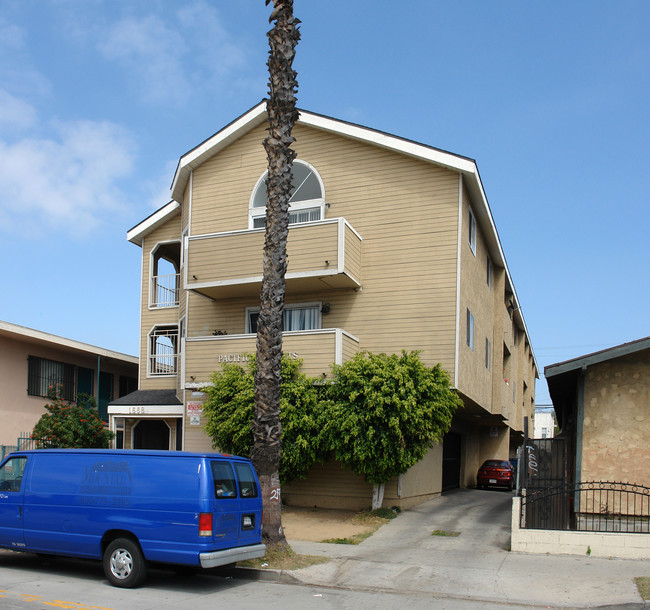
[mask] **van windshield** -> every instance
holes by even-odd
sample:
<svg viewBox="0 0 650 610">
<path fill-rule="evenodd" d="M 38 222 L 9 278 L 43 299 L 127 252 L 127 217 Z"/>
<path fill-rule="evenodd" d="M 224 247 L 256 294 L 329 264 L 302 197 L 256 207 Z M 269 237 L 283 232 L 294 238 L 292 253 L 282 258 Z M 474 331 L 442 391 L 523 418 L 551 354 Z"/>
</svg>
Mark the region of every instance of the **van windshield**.
<svg viewBox="0 0 650 610">
<path fill-rule="evenodd" d="M 212 461 L 211 464 L 215 493 L 215 497 L 219 499 L 226 498 L 233 498 L 237 497 L 234 474 L 231 466 L 228 462 Z"/>
</svg>

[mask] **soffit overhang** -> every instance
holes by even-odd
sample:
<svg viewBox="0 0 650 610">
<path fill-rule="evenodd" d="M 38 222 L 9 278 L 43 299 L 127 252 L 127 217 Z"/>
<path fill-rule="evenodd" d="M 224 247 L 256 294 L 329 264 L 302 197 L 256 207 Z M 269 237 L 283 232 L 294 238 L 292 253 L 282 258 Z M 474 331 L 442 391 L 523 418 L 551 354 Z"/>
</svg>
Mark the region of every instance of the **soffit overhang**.
<svg viewBox="0 0 650 610">
<path fill-rule="evenodd" d="M 314 128 L 406 155 L 459 173 L 463 179 L 463 186 L 469 193 L 474 213 L 486 239 L 491 258 L 494 263 L 504 268 L 506 277 L 506 291 L 513 295 L 515 317 L 522 326 L 527 337 L 529 333 L 521 311 L 521 306 L 509 270 L 476 163 L 473 159 L 459 155 L 367 127 L 299 109 L 299 123 Z M 186 153 L 179 159 L 171 187 L 171 202 L 147 219 L 129 231 L 126 238 L 140 246 L 144 235 L 152 230 L 155 223 L 153 217 L 159 214 L 160 224 L 170 218 L 173 211 L 170 206 L 181 203 L 192 171 L 253 129 L 267 122 L 266 99 L 255 106 L 194 148 Z M 529 339 L 537 378 L 539 368 Z"/>
<path fill-rule="evenodd" d="M 109 358 L 116 361 L 131 364 L 138 365 L 139 361 L 138 357 L 99 347 L 38 330 L 3 321 L 0 321 L 0 336 L 14 341 L 64 350 L 64 351 L 80 353 L 87 355 L 99 356 L 103 358 Z"/>
</svg>

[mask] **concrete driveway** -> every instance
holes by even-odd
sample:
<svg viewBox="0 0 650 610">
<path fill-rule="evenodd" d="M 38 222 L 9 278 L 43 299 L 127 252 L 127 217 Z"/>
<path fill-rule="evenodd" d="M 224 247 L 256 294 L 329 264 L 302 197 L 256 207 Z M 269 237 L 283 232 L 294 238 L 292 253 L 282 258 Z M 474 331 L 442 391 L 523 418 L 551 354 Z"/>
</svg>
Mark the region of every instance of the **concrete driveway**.
<svg viewBox="0 0 650 610">
<path fill-rule="evenodd" d="M 650 562 L 567 556 L 535 555 L 509 552 L 512 492 L 468 489 L 452 491 L 404 512 L 361 544 L 356 546 L 289 541 L 297 553 L 328 555 L 333 561 L 292 572 L 292 576 L 304 583 L 347 588 L 392 591 L 417 592 L 437 598 L 479 600 L 500 604 L 515 604 L 546 607 L 592 607 L 625 604 L 629 607 L 644 607 L 633 580 L 635 576 L 650 576 Z M 458 532 L 457 536 L 431 535 L 437 530 L 448 533 Z"/>
</svg>

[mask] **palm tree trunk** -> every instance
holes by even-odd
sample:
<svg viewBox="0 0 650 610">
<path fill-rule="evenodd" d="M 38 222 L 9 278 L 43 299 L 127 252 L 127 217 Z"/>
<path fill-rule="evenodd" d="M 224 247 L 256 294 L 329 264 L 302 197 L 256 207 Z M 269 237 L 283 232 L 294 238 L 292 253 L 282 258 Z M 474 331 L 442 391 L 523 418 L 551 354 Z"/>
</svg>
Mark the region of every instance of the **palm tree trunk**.
<svg viewBox="0 0 650 610">
<path fill-rule="evenodd" d="M 255 377 L 255 410 L 252 426 L 254 441 L 251 457 L 260 479 L 264 508 L 263 538 L 270 544 L 287 544 L 282 527 L 279 470 L 281 447 L 280 401 L 280 381 L 282 346 L 282 316 L 285 292 L 285 276 L 287 265 L 286 247 L 289 221 L 289 201 L 291 192 L 292 166 L 295 153 L 290 147 L 294 140 L 291 133 L 298 116 L 295 93 L 297 89 L 296 72 L 291 68 L 299 38 L 298 21 L 293 15 L 293 0 L 273 0 L 274 9 L 269 20 L 277 22 L 268 34 L 270 48 L 268 64 L 269 72 L 269 96 L 267 107 L 269 134 L 264 143 L 268 159 L 266 232 L 263 259 L 263 272 L 257 333 L 257 369 Z"/>
</svg>

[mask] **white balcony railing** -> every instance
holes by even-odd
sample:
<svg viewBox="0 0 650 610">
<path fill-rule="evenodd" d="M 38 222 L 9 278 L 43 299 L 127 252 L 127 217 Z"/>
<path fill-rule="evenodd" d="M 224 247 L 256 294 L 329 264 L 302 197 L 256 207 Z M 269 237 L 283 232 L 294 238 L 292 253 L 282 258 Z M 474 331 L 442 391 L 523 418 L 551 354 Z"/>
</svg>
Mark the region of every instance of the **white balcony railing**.
<svg viewBox="0 0 650 610">
<path fill-rule="evenodd" d="M 150 303 L 152 307 L 173 307 L 179 305 L 179 296 L 180 274 L 173 274 L 169 275 L 162 275 L 152 276 L 151 281 Z"/>
</svg>

